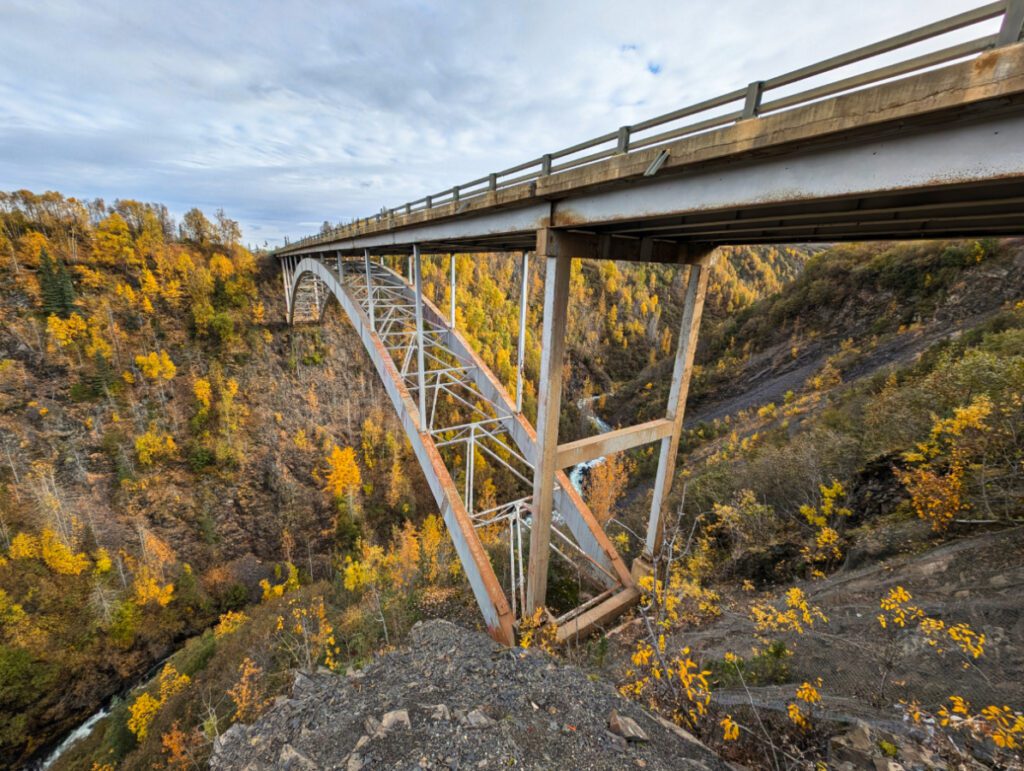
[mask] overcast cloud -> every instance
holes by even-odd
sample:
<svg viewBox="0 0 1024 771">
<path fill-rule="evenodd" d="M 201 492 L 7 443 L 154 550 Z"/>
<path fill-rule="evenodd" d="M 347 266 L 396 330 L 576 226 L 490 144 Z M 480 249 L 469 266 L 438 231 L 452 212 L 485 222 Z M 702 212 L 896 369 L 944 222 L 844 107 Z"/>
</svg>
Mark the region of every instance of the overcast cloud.
<svg viewBox="0 0 1024 771">
<path fill-rule="evenodd" d="M 128 198 L 166 203 L 177 216 L 195 204 L 210 213 L 219 206 L 241 223 L 248 242 L 274 244 L 317 230 L 322 220 L 347 221 L 634 122 L 981 4 L 979 0 L 712 0 L 564 2 L 377 0 L 373 2 L 261 2 L 0 0 L 0 189 L 56 190 L 79 197 Z"/>
</svg>

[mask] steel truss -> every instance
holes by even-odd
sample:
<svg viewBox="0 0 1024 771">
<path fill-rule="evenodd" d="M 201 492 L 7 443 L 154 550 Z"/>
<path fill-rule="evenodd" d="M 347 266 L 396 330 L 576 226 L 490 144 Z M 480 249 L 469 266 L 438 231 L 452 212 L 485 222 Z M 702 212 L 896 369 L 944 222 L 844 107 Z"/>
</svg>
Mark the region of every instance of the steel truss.
<svg viewBox="0 0 1024 771">
<path fill-rule="evenodd" d="M 421 291 L 421 281 L 409 281 L 365 255 L 363 259 L 333 257 L 287 258 L 282 262 L 289 319 L 293 323 L 320 323 L 329 297 L 335 297 L 359 332 L 398 412 L 440 508 L 489 629 L 496 638 L 510 644 L 520 617 L 529 613 L 525 565 L 529 549 L 523 533 L 533 527 L 533 487 L 535 483 L 536 434 L 521 413 L 521 397 L 513 400 L 478 356 Z M 604 597 L 630 585 L 630 573 L 566 475 L 560 471 L 551 477 L 554 505 L 549 551 L 576 568 L 595 586 L 596 597 Z M 481 503 L 477 465 L 481 458 L 503 475 L 504 487 L 515 490 L 510 501 Z M 507 556 L 493 565 L 477 533 L 484 527 L 499 532 Z M 414 277 L 421 258 L 417 250 L 410 267 Z M 521 392 L 521 369 L 517 389 Z"/>
</svg>

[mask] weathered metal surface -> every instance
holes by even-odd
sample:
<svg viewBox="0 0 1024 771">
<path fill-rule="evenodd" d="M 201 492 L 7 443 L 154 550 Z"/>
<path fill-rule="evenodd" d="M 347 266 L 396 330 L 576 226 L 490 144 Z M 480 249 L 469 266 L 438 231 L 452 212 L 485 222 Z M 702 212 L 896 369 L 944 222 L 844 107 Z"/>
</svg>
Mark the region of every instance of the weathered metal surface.
<svg viewBox="0 0 1024 771">
<path fill-rule="evenodd" d="M 659 440 L 673 432 L 673 422 L 668 419 L 657 419 L 632 426 L 613 430 L 599 435 L 562 444 L 558 448 L 556 462 L 558 469 L 572 466 Z"/>
<path fill-rule="evenodd" d="M 571 263 L 569 257 L 552 257 L 544 254 L 545 270 L 545 294 L 538 404 L 538 452 L 534 467 L 533 504 L 534 523 L 531 532 L 527 593 L 527 613 L 545 606 L 553 498 L 553 482 L 556 466 L 562 383 L 563 360 Z"/>
<path fill-rule="evenodd" d="M 456 242 L 468 238 L 476 238 L 513 233 L 529 233 L 546 224 L 550 213 L 550 206 L 545 202 L 534 202 L 517 208 L 491 212 L 437 222 L 424 222 L 418 225 L 391 232 L 381 228 L 381 232 L 366 234 L 296 249 L 295 253 L 308 254 L 328 252 L 339 250 L 345 253 L 356 254 L 367 248 L 376 253 L 396 253 L 411 252 L 413 244 L 424 244 Z"/>
<path fill-rule="evenodd" d="M 809 150 L 796 155 L 762 160 L 678 176 L 655 178 L 643 185 L 568 199 L 554 208 L 553 225 L 578 226 L 649 219 L 690 212 L 746 209 L 769 203 L 797 204 L 812 201 L 869 195 L 883 191 L 913 190 L 1015 178 L 1024 179 L 1024 108 L 1020 113 L 877 139 L 867 142 Z M 686 236 L 700 239 L 701 233 L 698 229 Z M 672 238 L 671 230 L 662 237 Z"/>
<path fill-rule="evenodd" d="M 524 251 L 521 261 L 520 281 L 521 289 L 519 303 L 519 322 L 517 342 L 516 395 L 516 412 L 521 414 L 523 403 L 523 391 L 524 363 L 526 336 L 526 326 L 528 307 L 529 283 L 529 252 Z"/>
<path fill-rule="evenodd" d="M 660 553 L 664 526 L 664 506 L 670 492 L 675 474 L 676 458 L 684 414 L 710 269 L 715 257 L 715 251 L 709 251 L 704 261 L 691 265 L 687 279 L 683 312 L 674 362 L 673 373 L 666 413 L 666 418 L 673 423 L 673 431 L 661 441 L 659 458 L 645 543 L 645 556 L 651 559 Z"/>
<path fill-rule="evenodd" d="M 398 414 L 415 453 L 422 467 L 430 472 L 425 475 L 450 535 L 488 629 L 494 638 L 507 645 L 514 644 L 514 620 L 508 602 L 459 495 L 457 489 L 428 432 L 421 430 L 417 406 L 406 388 L 402 377 L 381 340 L 370 327 L 368 318 L 358 303 L 345 291 L 338 276 L 319 259 L 305 258 L 294 269 L 293 293 L 307 273 L 321 281 L 337 299 L 359 335 Z"/>
<path fill-rule="evenodd" d="M 559 624 L 556 631 L 556 643 L 561 644 L 573 641 L 590 633 L 593 628 L 603 624 L 619 616 L 639 601 L 641 592 L 635 587 L 627 587 L 614 594 L 603 602 Z"/>
</svg>

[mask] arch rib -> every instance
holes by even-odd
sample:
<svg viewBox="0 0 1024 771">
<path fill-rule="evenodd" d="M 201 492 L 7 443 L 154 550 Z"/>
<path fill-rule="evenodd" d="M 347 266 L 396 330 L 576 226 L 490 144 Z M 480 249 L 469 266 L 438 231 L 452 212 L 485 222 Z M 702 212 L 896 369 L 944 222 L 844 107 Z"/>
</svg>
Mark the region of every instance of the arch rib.
<svg viewBox="0 0 1024 771">
<path fill-rule="evenodd" d="M 440 449 L 465 446 L 468 458 L 479 452 L 491 462 L 504 465 L 514 477 L 529 484 L 538 452 L 536 432 L 515 405 L 515 401 L 462 336 L 426 297 L 418 309 L 414 288 L 396 273 L 363 258 L 359 270 L 350 271 L 312 256 L 301 259 L 289 272 L 289 323 L 320 322 L 326 297 L 334 295 L 357 331 L 400 418 L 439 507 L 491 635 L 505 644 L 513 644 L 516 612 L 524 593 L 522 527 L 531 528 L 529 486 L 525 496 L 479 513 L 472 510 L 473 464 L 450 472 Z M 631 573 L 563 471 L 555 474 L 555 554 L 576 562 L 604 593 L 632 587 Z M 475 528 L 507 523 L 510 554 L 504 565 L 510 575 L 509 602 Z M 434 425 L 439 394 L 471 411 L 468 424 L 439 427 Z M 465 476 L 465 496 L 460 495 L 455 473 Z M 481 401 L 494 413 L 479 412 Z M 414 389 L 425 395 L 420 401 L 413 398 Z M 424 364 L 414 364 L 422 351 Z M 372 303 L 374 310 L 373 323 L 368 314 Z"/>
<path fill-rule="evenodd" d="M 491 636 L 508 646 L 514 644 L 514 621 L 510 607 L 453 481 L 435 446 L 429 432 L 420 425 L 418 408 L 383 342 L 371 328 L 368 316 L 356 299 L 347 292 L 337 274 L 318 259 L 305 258 L 295 267 L 292 294 L 297 300 L 300 286 L 308 276 L 320 281 L 337 300 L 354 326 L 368 353 L 401 420 L 418 460 L 423 468 L 435 499 L 439 507 Z M 294 324 L 297 303 L 293 300 L 289 321 Z"/>
</svg>

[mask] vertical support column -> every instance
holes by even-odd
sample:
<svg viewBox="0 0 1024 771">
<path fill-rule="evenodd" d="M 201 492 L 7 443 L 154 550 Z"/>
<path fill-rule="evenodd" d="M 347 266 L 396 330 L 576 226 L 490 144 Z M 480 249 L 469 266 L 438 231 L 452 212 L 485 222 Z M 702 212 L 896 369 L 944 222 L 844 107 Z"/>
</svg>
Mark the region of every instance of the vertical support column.
<svg viewBox="0 0 1024 771">
<path fill-rule="evenodd" d="M 410 255 L 408 259 L 408 280 L 411 286 L 415 282 L 414 263 L 415 258 L 414 255 Z M 414 254 L 419 252 L 415 252 L 419 247 L 414 246 Z"/>
<path fill-rule="evenodd" d="M 473 514 L 474 498 L 475 464 L 475 424 L 470 423 L 470 430 L 467 442 L 466 472 L 465 493 L 465 507 L 471 518 Z"/>
<path fill-rule="evenodd" d="M 522 266 L 519 325 L 517 351 L 516 412 L 522 414 L 523 394 L 523 379 L 528 293 L 529 253 L 524 251 L 521 262 Z"/>
<path fill-rule="evenodd" d="M 673 421 L 673 429 L 670 435 L 662 439 L 646 539 L 644 556 L 652 561 L 661 549 L 663 534 L 663 510 L 672 486 L 679 441 L 682 429 L 686 402 L 709 274 L 716 253 L 710 249 L 701 258 L 690 265 L 685 292 L 684 306 L 676 351 L 666 418 Z"/>
<path fill-rule="evenodd" d="M 449 255 L 450 267 L 450 325 L 453 331 L 456 329 L 456 262 L 455 253 Z"/>
<path fill-rule="evenodd" d="M 295 272 L 300 258 L 293 256 L 287 257 L 288 267 L 288 280 L 290 289 L 289 296 L 289 315 L 290 319 L 294 319 L 295 306 L 296 302 L 295 289 Z"/>
<path fill-rule="evenodd" d="M 369 249 L 364 249 L 364 262 L 365 278 L 368 301 L 368 312 L 371 330 L 375 330 L 375 313 L 370 261 L 370 256 Z"/>
<path fill-rule="evenodd" d="M 556 462 L 562 381 L 562 372 L 571 262 L 571 256 L 558 255 L 553 243 L 554 233 L 542 231 L 538 236 L 538 255 L 545 254 L 545 294 L 543 318 L 542 353 L 538 400 L 538 446 L 535 464 L 533 491 L 533 520 L 530 535 L 526 613 L 531 613 L 545 605 Z"/>
<path fill-rule="evenodd" d="M 289 272 L 287 266 L 287 257 L 280 259 L 280 266 L 283 280 L 286 306 L 286 320 L 290 317 L 291 303 L 291 285 Z"/>
<path fill-rule="evenodd" d="M 339 280 L 342 283 L 344 283 L 344 278 L 342 256 L 340 250 L 336 254 L 336 267 Z"/>
<path fill-rule="evenodd" d="M 419 245 L 414 245 L 413 255 L 410 259 L 410 267 L 415 269 L 415 308 L 419 404 L 420 431 L 428 431 L 426 413 L 425 363 L 424 356 L 423 316 L 422 289 L 421 255 Z"/>
</svg>

